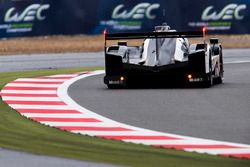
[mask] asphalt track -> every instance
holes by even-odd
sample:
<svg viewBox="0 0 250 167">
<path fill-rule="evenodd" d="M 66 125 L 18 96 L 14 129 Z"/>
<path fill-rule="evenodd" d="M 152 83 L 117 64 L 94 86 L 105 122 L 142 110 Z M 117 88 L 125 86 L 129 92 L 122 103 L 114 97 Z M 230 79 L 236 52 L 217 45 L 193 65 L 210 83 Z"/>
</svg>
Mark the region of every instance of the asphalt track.
<svg viewBox="0 0 250 167">
<path fill-rule="evenodd" d="M 43 70 L 53 69 L 64 68 L 69 68 L 80 67 L 84 66 L 87 67 L 100 66 L 104 66 L 104 54 L 101 52 L 96 52 L 90 53 L 92 52 L 87 52 L 85 53 L 66 53 L 46 54 L 42 54 L 20 55 L 13 55 L 3 56 L 5 55 L 0 56 L 0 72 L 21 71 Z"/>
<path fill-rule="evenodd" d="M 62 158 L 45 156 L 43 155 L 39 155 L 31 154 L 20 152 L 13 151 L 2 149 L 0 147 L 0 166 L 3 167 L 118 167 L 116 166 L 111 165 L 82 161 L 74 160 Z"/>
<path fill-rule="evenodd" d="M 69 90 L 69 95 L 79 104 L 92 111 L 104 116 L 120 122 L 139 127 L 170 133 L 202 138 L 241 143 L 250 144 L 250 63 L 240 63 L 238 64 L 229 64 L 225 65 L 225 77 L 224 84 L 215 86 L 209 89 L 201 88 L 190 88 L 144 89 L 127 89 L 111 90 L 107 89 L 103 83 L 103 75 L 95 76 L 74 83 Z"/>
<path fill-rule="evenodd" d="M 104 52 L 95 52 L 93 53 L 69 53 L 47 54 L 43 54 L 21 55 L 13 55 L 3 56 L 5 55 L 0 56 L 0 72 L 21 71 L 43 70 L 48 69 L 68 68 L 81 67 L 100 66 L 104 66 Z M 244 62 L 250 62 L 250 49 L 224 49 L 223 54 L 224 52 L 225 58 L 225 63 L 230 62 L 240 62 L 244 59 Z"/>
<path fill-rule="evenodd" d="M 94 77 L 84 80 L 83 85 L 73 85 L 70 94 L 72 95 L 74 87 L 81 90 L 83 96 L 85 96 L 83 105 L 88 108 L 112 119 L 134 125 L 156 128 L 160 127 L 165 129 L 169 132 L 194 136 L 189 130 L 193 128 L 196 134 L 207 138 L 218 139 L 249 144 L 250 121 L 249 108 L 250 95 L 249 82 L 249 68 L 250 64 L 234 64 L 230 65 L 226 65 L 226 73 L 225 84 L 216 86 L 209 89 L 182 89 L 150 90 L 126 90 L 126 92 L 137 91 L 141 92 L 134 97 L 130 95 L 125 96 L 124 90 L 107 90 L 103 84 L 101 76 Z M 104 66 L 104 57 L 102 52 L 98 53 L 76 53 L 36 55 L 24 55 L 0 56 L 0 72 L 24 71 L 50 69 L 87 66 Z M 49 158 L 45 156 L 41 156 L 5 150 L 0 150 L 0 164 L 12 166 L 32 166 L 43 165 L 46 159 L 46 166 L 61 166 L 70 163 L 70 166 L 107 166 L 102 164 L 93 164 L 88 162 L 65 160 L 58 158 Z M 250 49 L 228 49 L 224 51 L 226 63 L 246 61 L 244 62 L 250 62 Z M 82 88 L 87 82 L 97 80 L 96 83 L 91 82 L 90 88 L 98 92 L 91 95 L 86 92 L 86 87 Z M 108 105 L 103 106 L 108 99 L 100 95 L 104 93 L 110 95 L 110 100 Z M 160 106 L 165 107 L 160 110 L 164 114 L 158 117 L 156 112 Z M 150 101 L 142 101 L 140 94 L 144 94 Z M 185 110 L 181 110 L 181 104 L 188 104 L 191 108 L 183 106 Z M 157 98 L 163 94 L 167 97 L 159 101 Z M 204 108 L 204 104 L 209 107 L 205 110 L 195 110 Z M 217 99 L 221 99 L 217 103 L 210 104 Z M 177 103 L 175 110 L 169 110 Z M 207 127 L 207 124 L 214 125 L 213 128 Z M 156 91 L 160 93 L 151 94 L 152 91 Z M 226 103 L 220 104 L 222 98 Z M 228 131 L 224 131 L 223 127 L 227 127 Z M 83 99 L 74 99 L 77 101 L 83 101 Z M 181 91 L 188 93 L 189 94 L 181 94 Z M 115 94 L 120 96 L 112 98 Z M 118 97 L 126 100 L 120 101 Z M 136 110 L 140 106 L 142 110 Z M 212 113 L 218 114 L 215 117 Z M 184 100 L 180 101 L 180 96 Z M 159 121 L 164 119 L 164 123 Z M 228 110 L 225 114 L 224 109 Z M 206 132 L 201 130 L 205 128 Z M 114 101 L 120 103 L 112 103 Z M 115 113 L 111 113 L 112 109 Z M 152 111 L 148 113 L 144 111 Z M 168 126 L 164 126 L 167 122 Z M 211 100 L 213 96 L 215 99 Z M 113 110 L 117 108 L 120 110 Z M 136 117 L 133 115 L 137 113 Z M 167 101 L 168 105 L 165 105 Z"/>
</svg>

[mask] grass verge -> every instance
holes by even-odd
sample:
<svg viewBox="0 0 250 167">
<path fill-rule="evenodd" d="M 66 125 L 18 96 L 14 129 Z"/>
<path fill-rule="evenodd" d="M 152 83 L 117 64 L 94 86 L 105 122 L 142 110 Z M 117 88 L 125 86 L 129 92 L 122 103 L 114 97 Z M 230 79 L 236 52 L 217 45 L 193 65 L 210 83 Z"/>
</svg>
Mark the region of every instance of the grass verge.
<svg viewBox="0 0 250 167">
<path fill-rule="evenodd" d="M 194 153 L 190 153 L 168 149 L 161 149 L 148 146 L 138 145 L 103 139 L 73 134 L 39 124 L 23 117 L 13 110 L 11 109 L 1 100 L 0 103 L 0 147 L 10 149 L 40 154 L 83 160 L 121 165 L 130 166 L 141 166 L 145 167 L 150 166 L 163 166 L 194 167 L 198 166 L 207 167 L 250 167 L 250 161 L 248 160 L 214 156 Z M 101 69 L 99 68 L 76 68 L 74 69 L 48 70 L 46 71 L 18 72 L 0 73 L 0 89 L 6 84 L 17 78 L 69 73 L 88 70 Z"/>
<path fill-rule="evenodd" d="M 78 52 L 94 52 L 103 51 L 104 43 L 102 35 L 86 36 L 88 35 L 77 35 L 73 36 L 55 36 L 35 37 L 17 38 L 13 38 L 5 40 L 0 40 L 0 55 L 26 54 L 49 53 L 55 53 Z M 214 37 L 218 38 L 222 44 L 223 48 L 250 48 L 250 35 L 207 35 L 207 39 Z M 200 43 L 204 40 L 202 38 L 198 39 L 189 38 L 191 44 L 196 42 Z M 134 44 L 141 45 L 143 41 L 139 40 L 141 43 L 131 43 Z M 117 41 L 110 42 L 112 43 L 114 42 L 116 43 Z"/>
</svg>

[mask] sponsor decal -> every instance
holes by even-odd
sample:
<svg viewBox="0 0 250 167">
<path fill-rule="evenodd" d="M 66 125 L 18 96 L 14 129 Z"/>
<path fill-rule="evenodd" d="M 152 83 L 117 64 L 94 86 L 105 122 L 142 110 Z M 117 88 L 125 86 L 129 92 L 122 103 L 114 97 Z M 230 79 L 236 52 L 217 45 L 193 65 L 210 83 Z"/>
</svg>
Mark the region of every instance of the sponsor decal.
<svg viewBox="0 0 250 167">
<path fill-rule="evenodd" d="M 202 78 L 191 78 L 190 77 L 189 82 L 203 82 L 205 80 Z"/>
<path fill-rule="evenodd" d="M 201 21 L 199 22 L 190 22 L 187 24 L 191 27 L 199 27 L 206 26 L 208 30 L 230 30 L 232 25 L 234 21 L 240 21 L 244 19 L 244 12 L 247 8 L 247 5 L 245 4 L 238 4 L 232 3 L 227 5 L 219 11 L 216 11 L 213 5 L 209 6 L 204 9 L 201 15 Z"/>
<path fill-rule="evenodd" d="M 34 22 L 35 21 L 42 21 L 46 19 L 46 16 L 44 12 L 50 8 L 50 5 L 48 4 L 31 4 L 22 11 L 21 12 L 15 9 L 17 8 L 13 7 L 7 10 L 4 17 L 4 22 L 5 24 L 0 25 L 0 30 L 3 29 L 5 29 L 7 33 L 27 32 L 33 31 L 32 30 Z"/>
<path fill-rule="evenodd" d="M 124 4 L 120 4 L 113 9 L 110 20 L 104 20 L 100 21 L 100 25 L 103 26 L 108 26 L 115 30 L 137 30 L 141 29 L 142 24 L 144 20 L 152 20 L 156 19 L 157 16 L 154 13 L 154 11 L 160 8 L 160 4 L 158 3 L 140 3 L 136 5 L 131 9 L 127 9 L 125 5 Z"/>
<path fill-rule="evenodd" d="M 210 6 L 205 9 L 202 14 L 202 20 L 206 21 L 211 20 L 233 20 L 231 19 L 242 20 L 244 18 L 244 17 L 245 16 L 240 14 L 241 11 L 246 9 L 246 5 L 244 4 L 239 5 L 235 4 L 229 4 L 220 11 L 222 12 L 217 13 L 217 12 L 213 10 L 214 6 Z"/>
<path fill-rule="evenodd" d="M 157 9 L 161 6 L 159 4 L 141 3 L 137 5 L 129 12 L 128 11 L 124 9 L 124 5 L 122 4 L 118 5 L 113 11 L 112 16 L 113 19 L 120 19 L 118 18 L 125 19 L 131 19 L 129 18 L 138 19 L 142 19 L 146 17 L 146 18 L 151 19 L 155 19 L 156 16 L 151 13 L 153 9 L 154 10 Z"/>
</svg>

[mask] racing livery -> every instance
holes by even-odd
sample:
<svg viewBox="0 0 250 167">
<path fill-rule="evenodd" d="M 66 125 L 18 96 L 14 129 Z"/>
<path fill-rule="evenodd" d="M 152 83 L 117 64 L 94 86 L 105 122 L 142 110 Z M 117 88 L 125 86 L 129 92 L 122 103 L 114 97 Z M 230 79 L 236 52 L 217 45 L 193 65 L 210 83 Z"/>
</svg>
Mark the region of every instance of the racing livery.
<svg viewBox="0 0 250 167">
<path fill-rule="evenodd" d="M 222 47 L 217 38 L 211 38 L 209 42 L 205 42 L 205 27 L 199 32 L 191 31 L 193 32 L 178 32 L 175 30 L 171 30 L 169 26 L 165 24 L 161 26 L 156 26 L 154 32 L 144 33 L 124 33 L 108 34 L 104 31 L 105 41 L 105 72 L 104 83 L 110 88 L 119 88 L 131 86 L 137 86 L 142 87 L 152 85 L 161 86 L 183 84 L 197 84 L 209 87 L 215 83 L 222 83 L 224 74 L 223 65 Z M 127 41 L 120 41 L 123 40 L 130 40 L 133 39 L 144 39 L 143 43 L 138 46 L 129 46 Z M 188 38 L 199 38 L 204 38 L 204 39 L 201 43 L 189 44 Z M 118 40 L 118 44 L 107 47 L 107 40 Z"/>
</svg>

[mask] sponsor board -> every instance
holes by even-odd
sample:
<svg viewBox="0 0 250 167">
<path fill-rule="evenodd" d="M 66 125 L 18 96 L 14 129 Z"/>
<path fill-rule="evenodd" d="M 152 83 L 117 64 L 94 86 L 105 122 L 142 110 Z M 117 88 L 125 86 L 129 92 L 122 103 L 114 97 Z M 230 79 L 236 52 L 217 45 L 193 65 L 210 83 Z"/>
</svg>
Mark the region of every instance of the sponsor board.
<svg viewBox="0 0 250 167">
<path fill-rule="evenodd" d="M 5 24 L 0 24 L 0 31 L 6 31 L 6 33 L 12 33 L 27 32 L 31 32 L 33 29 L 33 25 L 34 25 L 36 21 L 42 21 L 46 19 L 46 11 L 49 10 L 50 6 L 50 4 L 31 4 L 21 10 L 16 8 L 17 7 L 11 7 L 6 11 L 4 15 L 3 22 Z"/>
<path fill-rule="evenodd" d="M 67 0 L 53 1 L 55 0 L 14 0 L 12 1 L 0 1 L 0 38 L 20 37 L 33 36 L 58 35 L 90 34 L 91 30 L 93 30 L 95 26 L 96 15 L 97 5 L 99 0 L 86 1 L 78 0 L 71 1 Z"/>
<path fill-rule="evenodd" d="M 0 1 L 0 38 L 4 38 L 26 36 L 58 35 L 93 34 L 101 34 L 105 28 L 109 33 L 124 32 L 146 32 L 154 30 L 154 26 L 161 25 L 164 21 L 173 28 L 179 31 L 196 30 L 200 30 L 203 25 L 207 27 L 209 33 L 232 34 L 250 34 L 250 0 L 206 0 L 202 1 L 196 0 L 178 0 L 174 1 L 166 0 L 136 0 L 132 1 L 120 0 L 93 0 L 89 1 L 77 0 L 72 1 L 66 0 L 55 1 L 53 0 L 14 0 L 12 1 Z"/>
<path fill-rule="evenodd" d="M 230 3 L 226 4 L 221 8 L 216 7 L 216 3 L 212 4 L 214 5 L 209 5 L 204 8 L 203 9 L 200 15 L 200 19 L 201 20 L 188 22 L 188 26 L 191 27 L 201 27 L 205 26 L 208 30 L 213 31 L 224 31 L 231 30 L 233 26 L 233 24 L 238 24 L 245 19 L 246 19 L 246 14 L 249 7 L 245 4 L 244 3 L 240 4 L 234 3 Z"/>
<path fill-rule="evenodd" d="M 103 11 L 103 13 L 100 13 L 100 16 L 104 16 L 99 19 L 100 20 L 96 28 L 96 32 L 100 32 L 104 29 L 108 29 L 107 30 L 112 32 L 127 31 L 136 31 L 145 29 L 144 25 L 147 24 L 152 24 L 156 22 L 161 19 L 161 4 L 158 2 L 142 2 L 134 4 L 135 3 L 130 3 L 126 2 L 122 3 L 117 3 L 117 1 L 112 1 L 115 2 L 111 6 L 107 6 L 108 10 L 107 11 Z"/>
</svg>

